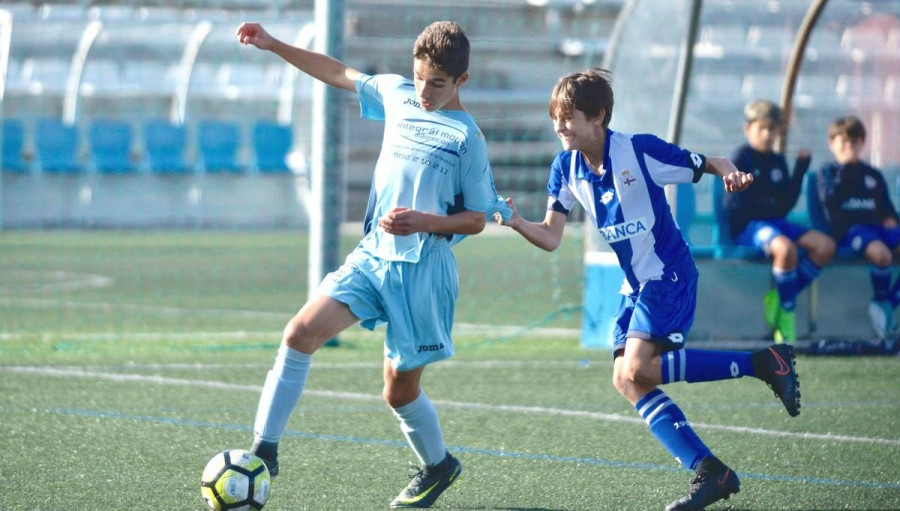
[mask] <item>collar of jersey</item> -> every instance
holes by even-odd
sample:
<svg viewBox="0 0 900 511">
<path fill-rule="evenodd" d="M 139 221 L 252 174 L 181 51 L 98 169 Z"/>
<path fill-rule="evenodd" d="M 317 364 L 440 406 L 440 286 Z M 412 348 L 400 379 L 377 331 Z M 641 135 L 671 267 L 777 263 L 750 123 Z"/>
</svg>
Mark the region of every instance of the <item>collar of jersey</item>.
<svg viewBox="0 0 900 511">
<path fill-rule="evenodd" d="M 607 178 L 610 172 L 606 172 L 601 176 L 594 173 L 589 170 L 589 166 L 585 160 L 581 151 L 573 151 L 578 154 L 572 156 L 582 158 L 582 165 L 576 165 L 576 177 L 582 179 L 589 181 L 599 181 Z M 611 136 L 613 131 L 607 127 L 606 131 L 604 145 L 603 165 L 605 169 L 609 170 L 611 166 L 609 155 L 610 144 Z"/>
</svg>

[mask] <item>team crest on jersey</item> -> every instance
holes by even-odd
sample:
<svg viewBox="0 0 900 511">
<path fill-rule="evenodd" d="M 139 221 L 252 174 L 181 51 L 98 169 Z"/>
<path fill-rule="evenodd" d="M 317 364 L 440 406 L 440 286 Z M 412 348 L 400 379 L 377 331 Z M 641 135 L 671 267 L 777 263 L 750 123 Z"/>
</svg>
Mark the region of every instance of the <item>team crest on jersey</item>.
<svg viewBox="0 0 900 511">
<path fill-rule="evenodd" d="M 612 191 L 608 191 L 603 194 L 602 194 L 600 199 L 603 204 L 608 204 L 614 198 L 614 194 Z"/>
<path fill-rule="evenodd" d="M 866 176 L 864 180 L 866 188 L 870 190 L 876 189 L 877 183 L 874 177 L 870 176 Z"/>
<path fill-rule="evenodd" d="M 631 176 L 630 170 L 623 170 L 620 174 L 622 181 L 625 186 L 630 188 L 636 181 L 637 179 Z"/>
<path fill-rule="evenodd" d="M 784 176 L 783 172 L 781 168 L 774 168 L 772 171 L 771 175 L 771 179 L 773 183 L 779 183 L 783 180 Z"/>
</svg>

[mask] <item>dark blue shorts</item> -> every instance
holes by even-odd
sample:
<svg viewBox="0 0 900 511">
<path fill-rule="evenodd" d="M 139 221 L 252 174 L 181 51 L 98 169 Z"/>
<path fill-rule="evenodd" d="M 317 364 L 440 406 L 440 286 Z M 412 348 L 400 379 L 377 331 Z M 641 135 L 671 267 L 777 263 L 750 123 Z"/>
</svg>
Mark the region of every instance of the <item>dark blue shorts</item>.
<svg viewBox="0 0 900 511">
<path fill-rule="evenodd" d="M 900 242 L 900 228 L 889 228 L 877 225 L 859 224 L 851 227 L 845 235 L 838 243 L 838 248 L 848 248 L 860 254 L 864 251 L 867 245 L 873 241 L 878 240 L 882 241 L 892 250 L 896 249 Z"/>
<path fill-rule="evenodd" d="M 636 294 L 622 297 L 615 318 L 613 354 L 624 349 L 627 338 L 637 338 L 662 344 L 668 349 L 679 349 L 683 347 L 693 323 L 696 306 L 698 273 L 694 266 L 685 266 L 680 271 L 665 273 L 661 279 L 647 281 Z"/>
<path fill-rule="evenodd" d="M 774 238 L 780 235 L 786 236 L 794 242 L 810 230 L 807 227 L 790 222 L 782 218 L 773 218 L 775 219 L 754 220 L 749 222 L 745 228 L 735 239 L 736 245 L 749 246 L 753 246 L 762 250 L 765 254 L 769 255 L 769 245 Z"/>
</svg>

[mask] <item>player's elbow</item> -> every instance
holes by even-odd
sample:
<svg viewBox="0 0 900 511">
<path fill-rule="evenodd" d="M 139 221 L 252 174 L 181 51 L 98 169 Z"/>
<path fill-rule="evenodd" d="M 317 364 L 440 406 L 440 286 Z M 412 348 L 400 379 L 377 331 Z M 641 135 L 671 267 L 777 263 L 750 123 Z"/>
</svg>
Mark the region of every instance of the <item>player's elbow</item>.
<svg viewBox="0 0 900 511">
<path fill-rule="evenodd" d="M 539 245 L 539 247 L 548 252 L 554 252 L 561 244 L 559 239 L 548 239 Z"/>
<path fill-rule="evenodd" d="M 486 225 L 486 219 L 484 213 L 479 215 L 472 215 L 468 222 L 466 227 L 467 231 L 465 234 L 475 235 L 481 233 L 484 229 Z"/>
</svg>

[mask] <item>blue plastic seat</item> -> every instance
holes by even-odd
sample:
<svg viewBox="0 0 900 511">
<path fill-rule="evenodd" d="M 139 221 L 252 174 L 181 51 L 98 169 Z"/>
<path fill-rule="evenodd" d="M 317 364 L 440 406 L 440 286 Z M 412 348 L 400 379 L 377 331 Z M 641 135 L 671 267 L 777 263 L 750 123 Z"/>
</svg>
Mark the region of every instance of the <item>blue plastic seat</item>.
<svg viewBox="0 0 900 511">
<path fill-rule="evenodd" d="M 259 121 L 253 127 L 253 142 L 257 167 L 260 172 L 269 173 L 290 172 L 285 159 L 291 147 L 293 136 L 291 126 L 283 125 L 268 121 Z"/>
<path fill-rule="evenodd" d="M 151 171 L 161 173 L 183 173 L 189 170 L 186 160 L 186 146 L 187 140 L 184 126 L 173 124 L 164 119 L 152 119 L 144 123 L 143 132 L 147 162 Z"/>
<path fill-rule="evenodd" d="M 198 161 L 206 172 L 214 173 L 219 172 L 237 172 L 241 170 L 237 160 L 237 155 L 240 145 L 240 130 L 237 124 L 229 122 L 208 120 L 198 123 Z"/>
<path fill-rule="evenodd" d="M 2 168 L 4 171 L 17 172 L 26 172 L 28 169 L 28 165 L 24 158 L 24 144 L 25 130 L 22 121 L 18 119 L 4 119 L 2 129 Z"/>
<path fill-rule="evenodd" d="M 132 143 L 132 130 L 130 125 L 123 121 L 108 119 L 101 119 L 93 122 L 90 127 L 90 142 L 93 162 L 98 172 L 105 173 L 127 173 L 135 170 L 136 166 L 131 157 Z"/>
<path fill-rule="evenodd" d="M 81 172 L 83 168 L 78 158 L 79 134 L 76 126 L 64 124 L 61 120 L 54 118 L 45 118 L 38 121 L 35 136 L 35 146 L 41 170 L 48 173 L 76 173 Z"/>
<path fill-rule="evenodd" d="M 725 192 L 723 181 L 715 176 L 712 185 L 712 198 L 715 221 L 713 225 L 712 236 L 712 241 L 714 248 L 714 257 L 722 259 L 752 259 L 762 258 L 766 257 L 761 249 L 751 246 L 735 245 L 731 236 L 724 202 Z"/>
</svg>

